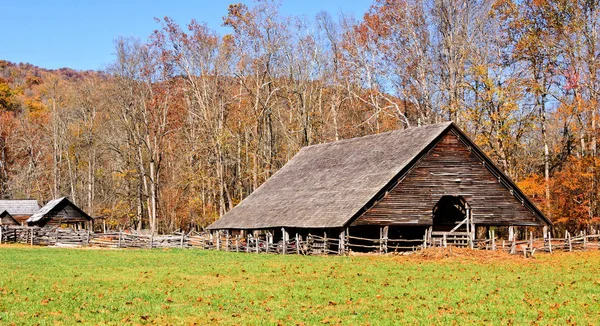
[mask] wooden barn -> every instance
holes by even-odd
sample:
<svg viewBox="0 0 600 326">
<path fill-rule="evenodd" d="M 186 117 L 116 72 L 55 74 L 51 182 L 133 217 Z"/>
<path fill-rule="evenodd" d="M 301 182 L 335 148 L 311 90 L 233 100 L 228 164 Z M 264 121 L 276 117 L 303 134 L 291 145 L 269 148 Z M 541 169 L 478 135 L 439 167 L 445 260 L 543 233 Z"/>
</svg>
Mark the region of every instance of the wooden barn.
<svg viewBox="0 0 600 326">
<path fill-rule="evenodd" d="M 515 227 L 543 227 L 552 224 L 544 215 L 500 169 L 452 122 L 438 124 L 309 146 L 302 149 L 281 169 L 233 209 L 207 228 L 231 234 L 274 234 L 276 240 L 297 235 L 318 234 L 340 239 L 352 235 L 357 239 L 425 239 L 432 245 L 443 238 L 469 242 L 486 235 L 489 228 L 513 233 Z"/>
<path fill-rule="evenodd" d="M 0 200 L 0 217 L 3 216 L 3 222 L 6 217 L 6 223 L 18 223 L 15 225 L 22 225 L 29 218 L 38 211 L 40 207 L 37 200 L 27 199 L 21 199 L 19 200 L 11 199 L 9 200 Z M 15 221 L 8 222 L 12 219 Z M 7 215 L 1 215 L 3 214 L 9 214 Z"/>
<path fill-rule="evenodd" d="M 67 226 L 78 229 L 85 229 L 90 228 L 92 218 L 81 209 L 70 201 L 65 197 L 62 197 L 50 201 L 28 219 L 26 220 L 27 226 L 37 226 L 41 227 L 48 226 Z"/>
</svg>

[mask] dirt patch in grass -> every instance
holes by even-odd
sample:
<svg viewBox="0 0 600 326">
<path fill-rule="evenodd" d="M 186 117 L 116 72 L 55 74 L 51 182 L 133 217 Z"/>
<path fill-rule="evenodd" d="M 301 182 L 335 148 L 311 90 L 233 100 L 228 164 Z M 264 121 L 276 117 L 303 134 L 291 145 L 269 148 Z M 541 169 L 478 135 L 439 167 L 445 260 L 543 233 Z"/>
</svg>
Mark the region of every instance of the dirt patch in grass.
<svg viewBox="0 0 600 326">
<path fill-rule="evenodd" d="M 465 248 L 447 247 L 449 248 L 430 248 L 416 252 L 411 255 L 397 257 L 397 259 L 404 259 L 424 261 L 440 260 L 463 261 L 471 263 L 484 263 L 492 261 L 509 261 L 528 262 L 535 261 L 535 256 L 533 259 L 529 258 L 524 258 L 523 255 L 512 255 L 504 251 L 476 250 Z"/>
</svg>

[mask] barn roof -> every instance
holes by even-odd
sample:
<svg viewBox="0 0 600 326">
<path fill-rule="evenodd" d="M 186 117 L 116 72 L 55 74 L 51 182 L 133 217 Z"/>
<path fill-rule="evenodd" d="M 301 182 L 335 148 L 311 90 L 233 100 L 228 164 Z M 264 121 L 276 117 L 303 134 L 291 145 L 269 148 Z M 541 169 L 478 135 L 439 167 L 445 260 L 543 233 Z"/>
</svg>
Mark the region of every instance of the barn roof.
<svg viewBox="0 0 600 326">
<path fill-rule="evenodd" d="M 28 199 L 24 200 L 0 200 L 0 212 L 5 211 L 9 212 L 12 216 L 27 215 L 33 215 L 41 208 L 36 200 Z"/>
<path fill-rule="evenodd" d="M 47 217 L 52 213 L 56 211 L 59 211 L 63 209 L 68 205 L 72 207 L 80 213 L 87 219 L 91 219 L 91 217 L 71 202 L 65 197 L 60 198 L 56 199 L 50 201 L 29 218 L 26 222 L 29 223 L 34 223 L 38 222 Z"/>
<path fill-rule="evenodd" d="M 342 227 L 384 188 L 396 176 L 413 162 L 421 153 L 453 124 L 448 122 L 438 124 L 395 131 L 304 147 L 282 168 L 239 204 L 218 220 L 209 226 L 208 229 L 256 229 L 278 227 L 318 228 Z"/>
</svg>

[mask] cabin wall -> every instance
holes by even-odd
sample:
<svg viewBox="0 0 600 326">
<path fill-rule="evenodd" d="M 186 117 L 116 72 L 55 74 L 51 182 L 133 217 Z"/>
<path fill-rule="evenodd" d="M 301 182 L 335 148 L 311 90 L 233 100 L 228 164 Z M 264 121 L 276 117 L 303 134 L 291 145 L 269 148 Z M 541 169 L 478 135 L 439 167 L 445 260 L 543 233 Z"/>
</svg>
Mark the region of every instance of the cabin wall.
<svg viewBox="0 0 600 326">
<path fill-rule="evenodd" d="M 52 211 L 48 214 L 49 216 L 61 218 L 71 220 L 87 220 L 85 216 L 83 216 L 80 212 L 69 205 L 68 205 L 63 208 L 59 210 L 53 211 Z"/>
<path fill-rule="evenodd" d="M 361 216 L 351 224 L 356 225 L 432 225 L 432 209 L 443 195 L 462 196 L 471 207 L 472 216 L 475 224 L 482 225 L 545 225 L 534 214 L 511 194 L 510 190 L 501 184 L 498 180 L 470 150 L 460 139 L 458 135 L 449 131 L 407 174 L 401 182 Z"/>
<path fill-rule="evenodd" d="M 78 210 L 69 205 L 65 205 L 64 207 L 58 207 L 52 210 L 46 214 L 45 218 L 37 222 L 32 224 L 42 227 L 47 226 L 59 226 L 65 224 L 76 224 L 83 228 L 85 227 L 90 220 L 85 216 L 81 214 Z"/>
<path fill-rule="evenodd" d="M 13 217 L 19 224 L 20 225 L 26 225 L 26 220 L 32 216 L 30 215 L 13 215 Z"/>
<path fill-rule="evenodd" d="M 20 225 L 18 221 L 17 221 L 11 216 L 7 214 L 5 215 L 0 216 L 0 225 L 11 225 L 16 226 Z"/>
</svg>

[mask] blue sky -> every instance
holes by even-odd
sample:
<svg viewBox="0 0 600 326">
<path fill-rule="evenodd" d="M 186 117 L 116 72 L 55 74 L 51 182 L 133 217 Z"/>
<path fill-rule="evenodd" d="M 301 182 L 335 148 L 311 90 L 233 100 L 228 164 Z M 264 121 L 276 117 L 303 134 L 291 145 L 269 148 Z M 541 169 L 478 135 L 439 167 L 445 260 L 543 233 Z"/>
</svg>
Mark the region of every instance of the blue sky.
<svg viewBox="0 0 600 326">
<path fill-rule="evenodd" d="M 54 69 L 64 67 L 82 70 L 103 68 L 114 59 L 113 40 L 120 36 L 134 36 L 144 39 L 160 26 L 154 22 L 154 17 L 171 17 L 181 25 L 186 24 L 193 18 L 224 34 L 228 30 L 221 26 L 222 17 L 226 15 L 228 4 L 242 2 L 252 6 L 252 0 L 173 0 L 169 1 L 149 0 L 106 0 L 102 1 L 92 0 L 18 1 L 0 0 L 0 31 L 0 59 L 16 62 L 27 62 L 45 68 Z M 335 16 L 341 11 L 360 18 L 373 1 L 369 0 L 282 0 L 281 10 L 284 14 L 305 15 L 312 17 L 323 9 Z"/>
</svg>

